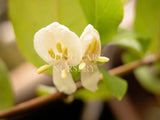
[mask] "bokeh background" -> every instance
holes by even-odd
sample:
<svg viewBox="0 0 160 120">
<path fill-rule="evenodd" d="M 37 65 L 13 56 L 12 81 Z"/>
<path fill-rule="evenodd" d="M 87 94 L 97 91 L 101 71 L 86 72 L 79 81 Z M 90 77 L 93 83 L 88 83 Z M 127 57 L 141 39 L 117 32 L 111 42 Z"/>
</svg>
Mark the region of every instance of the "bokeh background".
<svg viewBox="0 0 160 120">
<path fill-rule="evenodd" d="M 35 110 L 29 113 L 11 118 L 9 119 L 13 120 L 33 120 L 42 118 L 45 119 L 54 119 L 58 120 L 63 119 L 67 119 L 76 120 L 80 119 L 85 120 L 160 120 L 160 109 L 159 105 L 160 101 L 160 98 L 157 94 L 156 96 L 142 87 L 136 79 L 132 72 L 122 77 L 127 80 L 128 84 L 128 89 L 126 94 L 123 99 L 119 101 L 115 98 L 104 101 L 98 100 L 91 101 L 89 102 L 85 102 L 80 99 L 76 99 L 69 103 L 62 100 L 58 100 L 51 103 L 41 108 Z M 3 61 L 7 67 L 10 81 L 11 89 L 12 87 L 13 92 L 14 104 L 15 105 L 31 99 L 38 96 L 37 93 L 37 86 L 42 85 L 40 84 L 53 86 L 52 80 L 52 77 L 46 74 L 37 75 L 35 66 L 26 60 L 23 54 L 17 44 L 15 35 L 11 21 L 8 12 L 8 0 L 0 0 L 0 57 Z M 117 66 L 123 64 L 121 60 L 121 55 L 125 50 L 121 48 L 116 46 L 108 45 L 101 51 L 106 55 L 114 60 L 104 65 L 105 68 L 110 69 Z M 135 10 L 136 0 L 129 0 L 124 6 L 124 16 L 120 26 L 127 29 L 133 29 L 134 22 L 135 16 Z M 3 89 L 0 88 L 0 94 L 3 94 Z M 112 52 L 105 52 L 110 51 Z"/>
</svg>

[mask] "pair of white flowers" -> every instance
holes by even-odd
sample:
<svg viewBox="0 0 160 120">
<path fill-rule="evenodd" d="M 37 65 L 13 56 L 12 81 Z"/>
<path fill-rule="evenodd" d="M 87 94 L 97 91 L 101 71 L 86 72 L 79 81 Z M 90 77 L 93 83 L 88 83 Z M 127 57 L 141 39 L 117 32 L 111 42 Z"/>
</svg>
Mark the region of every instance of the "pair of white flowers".
<svg viewBox="0 0 160 120">
<path fill-rule="evenodd" d="M 99 73 L 100 75 L 98 68 L 96 64 L 97 61 L 102 62 L 108 62 L 109 60 L 108 58 L 100 56 L 101 52 L 101 46 L 99 34 L 95 28 L 91 25 L 89 24 L 85 29 L 80 38 L 73 32 L 63 25 L 59 24 L 58 22 L 54 22 L 46 27 L 41 29 L 35 34 L 34 39 L 34 47 L 36 51 L 41 58 L 49 64 L 45 65 L 44 65 L 37 70 L 38 73 L 41 73 L 47 70 L 49 67 L 54 66 L 53 69 L 53 81 L 58 90 L 67 94 L 70 94 L 75 92 L 77 88 L 75 83 L 74 82 L 71 74 L 69 70 L 69 66 L 74 66 L 79 65 L 79 69 L 81 72 L 81 80 L 83 87 L 93 92 L 97 90 L 97 86 L 99 79 Z"/>
</svg>

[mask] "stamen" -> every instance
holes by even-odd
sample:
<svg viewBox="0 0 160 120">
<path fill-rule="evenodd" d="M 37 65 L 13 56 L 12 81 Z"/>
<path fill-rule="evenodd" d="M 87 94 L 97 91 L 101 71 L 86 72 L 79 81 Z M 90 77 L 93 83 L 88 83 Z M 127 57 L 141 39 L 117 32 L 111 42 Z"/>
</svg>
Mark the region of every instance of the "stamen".
<svg viewBox="0 0 160 120">
<path fill-rule="evenodd" d="M 49 55 L 53 58 L 55 58 L 55 54 L 52 48 L 51 47 L 48 51 Z"/>
<path fill-rule="evenodd" d="M 90 62 L 92 60 L 90 56 L 88 54 L 87 57 L 89 60 Z"/>
<path fill-rule="evenodd" d="M 97 45 L 97 40 L 95 38 L 90 49 L 90 52 L 93 53 L 95 52 Z"/>
<path fill-rule="evenodd" d="M 86 64 L 87 63 L 84 62 L 80 63 L 79 68 L 80 70 L 84 70 L 86 66 Z"/>
<path fill-rule="evenodd" d="M 64 68 L 61 72 L 61 78 L 64 79 L 67 77 L 67 73 L 65 69 Z"/>
<path fill-rule="evenodd" d="M 62 53 L 62 47 L 60 42 L 57 42 L 56 47 L 59 53 Z"/>
<path fill-rule="evenodd" d="M 97 57 L 97 61 L 100 62 L 108 62 L 110 59 L 106 57 L 102 56 L 98 56 L 100 57 Z"/>
<path fill-rule="evenodd" d="M 68 56 L 68 48 L 67 47 L 63 47 L 62 52 L 62 56 L 64 57 Z"/>
<path fill-rule="evenodd" d="M 56 55 L 56 60 L 62 59 L 61 58 L 61 56 L 60 55 Z"/>
<path fill-rule="evenodd" d="M 51 65 L 49 65 L 45 65 L 41 66 L 41 67 L 37 69 L 37 73 L 40 74 L 46 71 L 46 69 L 47 71 L 50 66 Z"/>
</svg>

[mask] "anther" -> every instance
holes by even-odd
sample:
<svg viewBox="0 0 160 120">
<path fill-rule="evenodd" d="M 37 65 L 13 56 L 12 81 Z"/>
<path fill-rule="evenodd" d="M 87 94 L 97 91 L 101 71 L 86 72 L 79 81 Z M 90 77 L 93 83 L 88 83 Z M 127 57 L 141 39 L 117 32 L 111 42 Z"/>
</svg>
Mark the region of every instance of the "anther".
<svg viewBox="0 0 160 120">
<path fill-rule="evenodd" d="M 91 46 L 90 51 L 92 53 L 94 53 L 96 49 L 97 45 L 97 40 L 95 38 Z"/>
<path fill-rule="evenodd" d="M 49 55 L 53 58 L 55 58 L 55 54 L 52 48 L 51 47 L 48 51 Z"/>
<path fill-rule="evenodd" d="M 97 61 L 100 62 L 108 62 L 110 59 L 106 57 L 102 56 L 98 56 L 100 57 L 97 57 Z"/>
<path fill-rule="evenodd" d="M 65 69 L 64 68 L 61 72 L 61 78 L 64 79 L 67 77 L 67 73 Z"/>
<path fill-rule="evenodd" d="M 86 64 L 87 63 L 83 62 L 79 64 L 79 68 L 80 70 L 84 70 L 86 68 Z"/>
<path fill-rule="evenodd" d="M 60 42 L 57 42 L 56 45 L 56 47 L 59 53 L 62 53 L 62 47 Z"/>
<path fill-rule="evenodd" d="M 39 74 L 45 72 L 47 70 L 49 70 L 47 69 L 51 66 L 47 65 L 45 65 L 41 66 L 39 69 L 38 67 L 37 73 Z"/>
<path fill-rule="evenodd" d="M 62 56 L 64 57 L 68 56 L 68 51 L 67 47 L 63 47 L 62 52 Z"/>
</svg>

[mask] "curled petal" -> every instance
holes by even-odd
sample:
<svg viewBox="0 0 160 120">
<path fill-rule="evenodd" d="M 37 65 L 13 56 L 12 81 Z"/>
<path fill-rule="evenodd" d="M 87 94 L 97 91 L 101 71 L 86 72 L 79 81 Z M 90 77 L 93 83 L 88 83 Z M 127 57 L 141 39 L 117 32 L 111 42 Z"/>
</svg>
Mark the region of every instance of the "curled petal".
<svg viewBox="0 0 160 120">
<path fill-rule="evenodd" d="M 64 68 L 62 67 L 61 69 L 61 66 L 57 66 L 59 65 L 55 66 L 54 65 L 53 72 L 53 81 L 58 90 L 67 94 L 71 94 L 75 92 L 77 88 L 76 89 L 76 85 L 73 80 L 72 77 L 71 73 L 68 71 L 67 70 L 67 74 L 66 78 L 62 78 L 61 75 L 61 71 L 63 70 L 60 70 Z"/>
<path fill-rule="evenodd" d="M 99 80 L 99 76 L 100 74 L 98 68 L 95 64 L 89 64 L 91 65 L 87 65 L 86 69 L 83 71 L 81 71 L 81 78 L 82 86 L 91 91 L 94 92 L 97 90 L 97 85 Z"/>
<path fill-rule="evenodd" d="M 76 65 L 81 61 L 82 57 L 82 47 L 81 42 L 78 36 L 63 25 L 59 24 L 58 22 L 54 22 L 46 27 L 41 29 L 35 34 L 34 39 L 34 47 L 36 51 L 41 58 L 48 63 L 49 63 L 53 62 L 53 58 L 48 54 L 48 50 L 52 49 L 56 56 L 57 53 L 58 55 L 58 49 L 57 51 L 56 45 L 57 43 L 61 43 L 62 47 L 67 47 L 68 49 L 68 63 L 71 65 Z"/>
<path fill-rule="evenodd" d="M 100 55 L 101 51 L 101 47 L 100 38 L 98 31 L 91 25 L 89 24 L 84 30 L 82 34 L 81 35 L 80 39 L 82 43 L 83 48 L 82 49 L 83 57 L 84 55 L 90 46 L 91 43 L 91 45 L 95 43 L 94 39 L 95 41 L 96 39 L 96 45 L 97 43 L 95 50 L 96 48 L 95 53 L 96 55 Z"/>
</svg>

